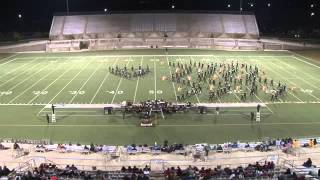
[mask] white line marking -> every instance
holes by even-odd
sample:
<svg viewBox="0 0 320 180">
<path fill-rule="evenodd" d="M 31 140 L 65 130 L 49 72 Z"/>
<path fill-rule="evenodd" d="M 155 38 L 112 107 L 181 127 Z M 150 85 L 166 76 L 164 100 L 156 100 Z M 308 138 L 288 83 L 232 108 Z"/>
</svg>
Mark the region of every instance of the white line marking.
<svg viewBox="0 0 320 180">
<path fill-rule="evenodd" d="M 219 102 L 221 103 L 221 98 L 220 100 L 219 96 L 215 96 L 217 97 Z M 213 57 L 214 59 L 218 61 L 218 60 L 214 55 Z M 220 76 L 217 72 L 217 74 L 219 77 L 220 79 Z"/>
<path fill-rule="evenodd" d="M 156 79 L 156 67 L 155 56 L 154 58 L 154 84 L 155 88 L 154 86 L 155 91 L 154 89 L 155 101 L 157 98 L 157 92 Z"/>
<path fill-rule="evenodd" d="M 272 62 L 270 61 L 274 66 L 279 68 L 281 70 L 287 72 L 287 74 L 288 74 L 295 75 L 291 73 L 286 70 L 280 66 L 278 66 Z M 283 78 L 281 75 L 282 79 L 283 79 L 287 81 L 296 86 L 298 86 L 295 82 L 288 80 L 290 79 Z M 295 96 L 298 100 L 303 101 L 292 93 L 290 92 L 288 93 L 294 96 Z M 311 93 L 309 93 L 307 94 L 311 96 Z M 304 81 L 303 78 L 302 80 Z M 309 84 L 308 82 L 307 84 Z M 317 97 L 316 99 L 318 99 Z"/>
<path fill-rule="evenodd" d="M 74 68 L 74 64 L 71 66 L 59 76 L 47 86 L 43 89 L 41 90 L 44 91 L 45 91 L 52 85 L 57 81 L 68 72 L 72 69 L 73 66 Z M 28 103 L 29 105 L 31 103 L 41 95 L 39 94 L 36 95 L 36 96 L 31 99 Z"/>
<path fill-rule="evenodd" d="M 177 95 L 174 82 L 172 80 L 172 86 L 173 88 L 176 101 L 177 102 L 178 102 Z M 166 54 L 166 59 L 170 74 L 169 77 L 171 77 L 172 73 L 171 67 L 169 66 L 169 62 L 168 57 Z"/>
<path fill-rule="evenodd" d="M 14 54 L 8 57 L 2 58 L 0 61 L 7 59 L 9 59 L 18 55 L 19 54 Z M 0 66 L 7 64 L 15 60 L 17 60 L 17 58 L 15 58 L 11 60 L 4 63 L 1 63 Z"/>
<path fill-rule="evenodd" d="M 120 87 L 121 83 L 123 79 L 123 77 L 121 77 L 121 78 L 116 89 L 115 93 L 111 102 L 111 104 L 114 102 L 115 98 L 118 93 L 118 91 Z M 130 61 L 129 60 L 126 64 L 126 68 L 127 67 Z"/>
<path fill-rule="evenodd" d="M 277 76 L 281 77 L 281 79 L 285 80 L 285 78 L 283 78 L 281 74 L 278 73 L 268 66 L 264 66 L 265 68 L 271 70 L 269 71 L 273 72 L 274 75 L 279 75 Z M 287 92 L 301 102 L 304 102 L 302 100 L 295 95 L 289 91 L 287 91 Z M 253 60 L 253 61 L 258 62 L 257 60 Z"/>
<path fill-rule="evenodd" d="M 100 66 L 97 66 L 96 68 L 91 74 L 88 78 L 77 91 L 78 92 L 82 90 L 83 88 L 89 81 L 98 70 L 99 68 L 100 70 Z M 75 98 L 76 98 L 79 93 L 76 93 L 69 102 L 69 104 L 71 104 Z"/>
<path fill-rule="evenodd" d="M 90 55 L 74 56 L 69 56 L 69 58 L 77 58 L 75 59 L 86 57 L 86 58 L 93 57 L 98 57 L 107 58 L 105 57 L 116 58 L 120 57 L 122 58 L 137 57 L 141 57 L 141 55 L 133 55 L 128 54 L 124 55 L 98 55 L 94 56 Z M 251 56 L 247 55 L 227 55 L 229 56 L 221 55 L 217 55 L 217 57 L 237 58 L 239 58 L 243 57 L 248 58 L 253 57 L 251 58 L 258 57 L 262 57 L 266 58 L 273 57 L 290 57 L 293 55 L 281 55 L 277 56 L 271 55 L 255 55 Z M 170 57 L 180 57 L 178 56 L 185 57 L 191 56 L 196 57 L 209 57 L 213 55 L 209 54 L 206 55 L 202 54 L 198 55 L 192 54 L 179 54 L 181 55 L 176 54 L 174 55 L 167 55 Z M 156 54 L 152 55 L 143 55 L 143 57 L 165 57 L 165 55 L 161 54 Z M 39 58 L 53 58 L 51 59 L 61 58 L 61 56 L 52 56 L 48 57 L 44 56 L 36 56 Z M 19 57 L 15 59 L 29 59 L 26 57 Z"/>
<path fill-rule="evenodd" d="M 137 102 L 136 101 L 136 96 L 139 83 L 140 77 L 139 75 L 138 78 L 138 79 L 136 84 L 134 96 L 133 103 Z M 143 60 L 144 59 L 142 55 L 140 65 L 142 68 Z"/>
<path fill-rule="evenodd" d="M 1 83 L 0 87 L 1 87 L 11 81 L 15 79 L 21 75 L 32 69 L 33 71 L 34 67 L 35 67 L 41 64 L 42 63 L 38 63 L 36 64 L 35 64 L 32 66 L 24 69 L 24 70 L 13 77 L 2 83 Z"/>
<path fill-rule="evenodd" d="M 81 70 L 66 84 L 52 99 L 46 104 L 49 105 L 50 105 L 55 98 L 70 84 L 86 67 L 90 64 L 89 62 L 84 66 L 83 66 Z M 46 108 L 44 107 L 36 114 L 38 115 Z"/>
<path fill-rule="evenodd" d="M 297 60 L 305 63 L 312 66 L 317 68 L 320 69 L 320 66 L 314 64 L 303 60 L 298 58 L 294 58 Z M 296 53 L 291 51 L 288 52 L 292 52 L 291 53 L 296 55 L 302 57 L 311 61 L 315 61 L 311 59 L 302 55 Z M 293 57 L 295 57 L 294 55 Z"/>
<path fill-rule="evenodd" d="M 255 93 L 254 95 L 262 104 L 263 102 Z M 266 107 L 273 115 L 274 112 L 267 106 Z M 249 91 L 251 90 L 247 87 L 249 86 L 245 86 Z"/>
<path fill-rule="evenodd" d="M 200 103 L 200 101 L 197 94 L 195 94 L 196 100 L 197 98 L 198 103 Z M 181 62 L 182 64 L 182 60 L 180 56 L 178 56 L 179 60 L 179 62 Z M 191 83 L 191 82 L 190 81 L 190 83 Z"/>
<path fill-rule="evenodd" d="M 9 104 L 11 103 L 22 95 L 29 90 L 39 83 L 41 81 L 47 77 L 48 76 L 55 72 L 58 68 L 56 69 L 53 71 L 52 71 L 41 78 L 37 81 L 35 82 L 30 86 L 14 98 L 10 101 L 9 100 Z M 48 64 L 44 67 L 46 67 L 51 64 Z"/>
<path fill-rule="evenodd" d="M 96 97 L 98 93 L 99 93 L 101 88 L 102 88 L 102 86 L 108 77 L 109 77 L 110 73 L 109 71 L 108 74 L 107 72 L 103 80 L 100 84 L 100 85 L 92 98 L 90 102 L 91 105 L 92 103 Z M 116 60 L 113 64 L 112 66 L 113 66 L 117 63 L 119 58 L 116 58 Z"/>
<path fill-rule="evenodd" d="M 311 82 L 304 80 L 306 79 L 299 77 L 301 76 L 298 76 L 287 70 L 285 69 L 287 68 L 283 68 L 280 66 L 278 67 L 284 70 L 283 71 L 287 72 L 287 73 L 292 75 L 290 76 L 296 77 L 304 82 L 309 85 L 319 90 L 320 88 L 316 86 L 312 83 L 309 83 Z M 292 66 L 287 63 L 286 63 L 282 61 L 278 61 L 281 63 L 288 66 L 290 68 L 292 68 Z M 301 71 L 303 75 L 304 73 L 304 72 L 299 70 L 300 73 Z M 286 78 L 288 81 L 290 80 Z"/>
<path fill-rule="evenodd" d="M 307 122 L 295 123 L 291 122 L 277 123 L 262 123 L 264 122 L 258 123 L 253 123 L 245 123 L 231 124 L 233 123 L 227 124 L 218 124 L 220 123 L 212 124 L 165 124 L 157 125 L 157 127 L 212 127 L 217 126 L 215 127 L 222 126 L 248 126 L 257 125 L 261 126 L 266 125 L 264 126 L 283 125 L 319 125 L 320 123 L 320 122 Z M 126 127 L 130 126 L 135 127 L 138 125 L 134 124 L 87 124 L 52 124 L 49 126 L 54 127 Z M 0 127 L 46 127 L 49 125 L 45 124 L 0 124 Z"/>
<path fill-rule="evenodd" d="M 32 77 L 39 73 L 40 72 L 48 66 L 50 65 L 48 63 L 47 65 L 43 67 L 37 71 L 32 75 L 28 77 L 22 81 L 21 81 L 18 83 L 14 85 L 14 86 L 7 90 L 8 91 L 10 91 L 14 89 L 20 85 L 21 84 L 28 80 Z"/>
<path fill-rule="evenodd" d="M 27 63 L 21 64 L 23 65 L 16 67 L 18 68 L 15 68 L 12 70 L 8 72 L 3 75 L 0 76 L 0 78 L 1 78 L 9 74 L 11 74 L 11 73 L 16 71 L 22 68 L 22 67 L 26 67 L 25 66 L 30 64 L 38 59 L 39 58 L 34 58 L 33 60 Z"/>
</svg>

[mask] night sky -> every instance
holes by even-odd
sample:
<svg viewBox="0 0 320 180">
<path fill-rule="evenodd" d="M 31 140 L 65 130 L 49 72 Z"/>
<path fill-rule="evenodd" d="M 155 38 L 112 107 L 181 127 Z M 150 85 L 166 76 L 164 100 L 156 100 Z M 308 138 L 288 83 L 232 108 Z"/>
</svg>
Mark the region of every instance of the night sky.
<svg viewBox="0 0 320 180">
<path fill-rule="evenodd" d="M 295 30 L 301 29 L 306 31 L 310 31 L 316 29 L 320 29 L 320 0 L 242 0 L 243 7 L 243 11 L 251 11 L 256 14 L 260 30 L 267 33 L 269 32 Z M 165 10 L 172 12 L 182 10 L 201 10 L 224 11 L 239 11 L 240 7 L 240 0 L 69 0 L 69 12 L 79 12 L 100 11 L 102 14 L 105 8 L 110 12 L 117 11 L 136 10 L 140 11 L 149 10 Z M 23 32 L 48 32 L 49 30 L 54 12 L 66 12 L 66 0 L 1 0 L 0 11 L 0 32 L 10 32 L 14 31 Z M 174 5 L 175 9 L 171 9 L 172 5 Z M 21 19 L 18 17 L 21 13 Z"/>
</svg>

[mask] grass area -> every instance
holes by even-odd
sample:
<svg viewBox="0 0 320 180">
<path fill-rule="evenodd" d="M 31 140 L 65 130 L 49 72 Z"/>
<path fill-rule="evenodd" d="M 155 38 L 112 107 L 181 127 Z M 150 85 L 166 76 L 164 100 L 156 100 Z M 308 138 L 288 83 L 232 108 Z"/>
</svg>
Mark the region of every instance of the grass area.
<svg viewBox="0 0 320 180">
<path fill-rule="evenodd" d="M 186 143 L 193 143 L 206 142 L 213 143 L 237 140 L 255 140 L 267 137 L 308 136 L 319 136 L 320 121 L 318 122 L 320 102 L 320 68 L 313 60 L 288 52 L 247 52 L 229 51 L 191 50 L 169 50 L 168 55 L 162 50 L 154 50 L 127 50 L 73 53 L 22 54 L 0 59 L 0 137 L 6 138 L 29 139 L 50 139 L 57 142 L 107 143 L 116 144 L 162 142 L 167 139 L 171 142 Z M 48 125 L 45 119 L 45 114 L 50 113 L 50 109 L 44 108 L 46 104 L 94 104 L 117 103 L 130 100 L 137 102 L 150 99 L 164 99 L 175 102 L 179 87 L 188 88 L 182 84 L 167 80 L 176 69 L 168 64 L 173 63 L 189 64 L 189 61 L 203 64 L 218 63 L 228 64 L 235 62 L 259 67 L 260 71 L 264 71 L 268 79 L 274 79 L 276 85 L 279 81 L 288 86 L 289 91 L 276 102 L 270 101 L 270 93 L 262 91 L 261 86 L 257 95 L 248 97 L 246 102 L 266 102 L 268 107 L 262 110 L 262 119 L 260 123 L 250 121 L 249 113 L 253 109 L 235 109 L 223 110 L 218 117 L 212 112 L 201 116 L 196 112 L 190 112 L 183 114 L 167 115 L 165 119 L 157 118 L 157 127 L 147 128 L 139 127 L 139 119 L 133 116 L 129 116 L 123 121 L 121 114 L 104 115 L 102 109 L 88 110 L 81 109 L 63 110 L 57 111 L 57 123 Z M 126 79 L 109 73 L 109 67 L 132 67 L 137 68 L 139 65 L 150 68 L 151 73 L 139 78 Z M 226 95 L 212 101 L 216 103 L 229 103 L 240 102 L 240 92 L 231 92 Z M 207 89 L 200 94 L 186 100 L 196 103 L 205 103 L 209 102 Z M 248 87 L 242 84 L 241 93 L 248 92 Z M 192 73 L 192 78 L 196 80 L 196 73 Z"/>
</svg>

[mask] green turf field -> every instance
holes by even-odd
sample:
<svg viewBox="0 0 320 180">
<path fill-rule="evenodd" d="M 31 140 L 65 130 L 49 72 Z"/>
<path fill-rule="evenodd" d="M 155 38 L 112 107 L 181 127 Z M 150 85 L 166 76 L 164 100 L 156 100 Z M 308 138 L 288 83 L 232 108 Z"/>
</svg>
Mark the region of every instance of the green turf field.
<svg viewBox="0 0 320 180">
<path fill-rule="evenodd" d="M 167 56 L 164 50 L 121 50 L 114 51 L 75 53 L 25 54 L 8 54 L 0 56 L 0 137 L 6 138 L 31 139 L 49 139 L 60 142 L 110 143 L 114 144 L 163 142 L 166 138 L 169 142 L 190 143 L 208 142 L 213 143 L 228 141 L 261 139 L 265 137 L 308 136 L 320 136 L 320 110 L 320 67 L 317 61 L 289 52 L 250 52 L 191 50 L 170 50 Z M 175 68 L 169 66 L 169 62 L 187 64 L 191 61 L 205 63 L 225 63 L 236 62 L 256 65 L 265 72 L 268 77 L 274 79 L 276 85 L 278 81 L 287 84 L 289 91 L 276 102 L 271 102 L 269 94 L 262 92 L 247 98 L 247 102 L 262 102 L 267 104 L 267 108 L 263 109 L 261 123 L 251 122 L 249 118 L 249 113 L 253 109 L 235 109 L 224 111 L 218 117 L 213 113 L 200 115 L 195 112 L 190 112 L 183 114 L 168 115 L 165 119 L 157 118 L 157 127 L 147 128 L 139 128 L 139 119 L 129 115 L 124 121 L 118 113 L 108 116 L 103 114 L 103 110 L 86 110 L 82 109 L 58 110 L 57 115 L 57 123 L 48 125 L 45 119 L 45 114 L 51 111 L 44 107 L 48 104 L 94 104 L 117 103 L 130 100 L 136 102 L 144 100 L 161 98 L 175 102 L 180 84 L 167 80 L 162 77 L 170 77 Z M 139 78 L 126 79 L 109 73 L 108 68 L 118 66 L 136 67 L 140 65 L 144 67 L 149 66 L 151 73 Z M 227 103 L 240 102 L 239 95 L 236 91 L 213 101 L 217 103 Z M 208 92 L 204 92 L 187 100 L 195 103 L 208 103 Z M 242 86 L 243 91 L 247 91 L 247 86 Z M 197 78 L 193 74 L 191 78 Z"/>
</svg>

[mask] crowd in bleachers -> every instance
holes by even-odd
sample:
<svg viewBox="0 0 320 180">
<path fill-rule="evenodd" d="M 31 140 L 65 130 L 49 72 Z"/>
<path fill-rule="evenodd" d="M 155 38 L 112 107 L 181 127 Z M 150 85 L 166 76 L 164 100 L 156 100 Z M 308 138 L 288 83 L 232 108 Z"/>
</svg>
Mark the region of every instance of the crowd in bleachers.
<svg viewBox="0 0 320 180">
<path fill-rule="evenodd" d="M 51 180 L 70 179 L 103 180 L 111 179 L 142 180 L 148 180 L 151 170 L 147 165 L 142 169 L 135 167 L 122 167 L 122 169 L 118 171 L 105 171 L 95 170 L 89 171 L 79 170 L 76 166 L 72 165 L 70 166 L 68 165 L 64 168 L 59 168 L 55 165 L 50 163 L 51 164 L 41 164 L 40 166 L 28 171 L 24 172 L 17 172 L 11 176 L 18 180 L 38 180 L 49 179 Z M 3 175 L 7 176 L 11 171 Z"/>
<path fill-rule="evenodd" d="M 199 169 L 200 168 L 190 166 L 184 169 L 177 167 L 173 167 L 169 168 L 164 171 L 164 175 L 166 179 L 275 179 L 279 180 L 292 179 L 297 180 L 301 179 L 305 179 L 305 175 L 299 175 L 295 172 L 290 169 L 284 171 L 280 169 L 275 169 L 275 164 L 272 162 L 267 162 L 261 163 L 257 162 L 254 164 L 250 164 L 245 167 L 240 166 L 235 168 L 231 168 L 227 167 L 223 168 L 220 166 L 216 166 L 218 167 L 212 169 L 203 167 Z"/>
</svg>

